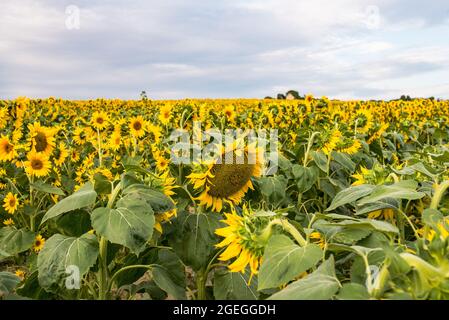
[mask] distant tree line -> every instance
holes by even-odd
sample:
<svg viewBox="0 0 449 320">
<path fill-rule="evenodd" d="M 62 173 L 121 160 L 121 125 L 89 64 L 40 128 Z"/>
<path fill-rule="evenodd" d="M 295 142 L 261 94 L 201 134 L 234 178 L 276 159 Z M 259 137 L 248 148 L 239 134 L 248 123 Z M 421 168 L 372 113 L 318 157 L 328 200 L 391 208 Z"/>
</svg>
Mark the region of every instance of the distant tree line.
<svg viewBox="0 0 449 320">
<path fill-rule="evenodd" d="M 288 100 L 305 99 L 305 95 L 301 96 L 298 92 L 294 90 L 290 90 L 285 93 L 278 93 L 276 97 L 276 99 L 281 100 Z M 422 99 L 418 97 L 412 97 L 409 95 L 400 95 L 402 96 L 398 99 L 393 99 L 390 101 L 412 101 L 418 99 Z M 436 99 L 433 96 L 426 99 L 433 101 L 435 100 L 440 101 L 440 99 Z M 270 96 L 267 96 L 263 99 L 274 99 L 274 98 Z M 379 101 L 377 100 L 370 100 L 373 101 Z"/>
</svg>

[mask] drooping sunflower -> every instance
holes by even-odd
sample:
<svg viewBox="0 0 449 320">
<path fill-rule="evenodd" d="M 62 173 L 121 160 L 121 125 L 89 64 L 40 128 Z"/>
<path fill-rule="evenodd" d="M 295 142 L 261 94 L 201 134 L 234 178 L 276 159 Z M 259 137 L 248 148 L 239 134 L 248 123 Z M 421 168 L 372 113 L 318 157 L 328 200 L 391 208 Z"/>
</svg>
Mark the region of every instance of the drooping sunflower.
<svg viewBox="0 0 449 320">
<path fill-rule="evenodd" d="M 251 277 L 255 274 L 257 274 L 266 243 L 266 241 L 258 241 L 256 236 L 258 228 L 252 218 L 254 216 L 250 210 L 246 207 L 243 207 L 242 217 L 237 214 L 232 206 L 232 213 L 225 213 L 226 219 L 221 221 L 228 226 L 214 230 L 215 234 L 225 238 L 215 246 L 218 248 L 226 248 L 220 255 L 218 259 L 221 261 L 227 261 L 236 258 L 227 268 L 232 272 L 240 272 L 244 273 L 247 266 L 249 265 L 251 273 Z"/>
<path fill-rule="evenodd" d="M 155 187 L 159 189 L 175 204 L 176 203 L 171 196 L 176 193 L 172 190 L 178 187 L 176 184 L 176 179 L 170 176 L 168 170 L 163 173 L 159 175 L 159 179 L 155 179 L 152 183 Z M 163 223 L 169 222 L 173 217 L 177 216 L 177 209 L 176 207 L 168 211 L 160 213 L 161 212 L 155 212 L 155 223 L 154 227 L 158 232 L 163 233 Z"/>
<path fill-rule="evenodd" d="M 389 127 L 390 126 L 388 123 L 384 123 L 378 128 L 376 132 L 375 131 L 367 141 L 368 144 L 370 144 L 379 139 L 382 135 Z"/>
<path fill-rule="evenodd" d="M 357 111 L 352 120 L 355 128 L 356 128 L 357 132 L 362 133 L 366 133 L 372 128 L 373 124 L 373 116 L 371 111 L 369 110 L 362 110 L 364 109 Z"/>
<path fill-rule="evenodd" d="M 370 170 L 362 165 L 359 172 L 350 176 L 357 180 L 351 185 L 355 186 L 364 184 L 381 185 L 385 183 L 390 182 L 393 180 L 390 175 L 390 171 L 385 169 L 382 165 L 376 162 Z"/>
<path fill-rule="evenodd" d="M 29 141 L 31 150 L 35 151 L 37 153 L 41 153 L 47 156 L 50 156 L 55 146 L 55 130 L 42 126 L 37 122 L 28 125 L 29 132 L 30 137 Z"/>
<path fill-rule="evenodd" d="M 244 148 L 239 148 L 235 142 L 233 146 L 223 150 L 217 159 L 208 164 L 202 164 L 196 165 L 191 174 L 187 177 L 194 186 L 194 189 L 203 189 L 198 198 L 201 204 L 217 212 L 221 211 L 224 203 L 239 204 L 249 188 L 253 190 L 252 178 L 262 176 L 263 156 L 258 148 L 248 146 Z"/>
<path fill-rule="evenodd" d="M 324 133 L 322 145 L 322 151 L 327 155 L 329 155 L 332 151 L 336 149 L 338 143 L 340 142 L 342 137 L 342 133 L 337 129 L 333 129 L 332 131 Z"/>
<path fill-rule="evenodd" d="M 12 214 L 14 214 L 18 208 L 19 204 L 19 200 L 17 195 L 16 195 L 11 192 L 9 192 L 4 199 L 3 203 L 4 201 L 3 207 L 7 213 Z"/>
<path fill-rule="evenodd" d="M 342 143 L 337 145 L 337 151 L 351 155 L 352 155 L 358 152 L 362 146 L 360 141 L 357 139 L 352 139 L 348 138 L 350 139 L 344 139 L 344 141 Z"/>
<path fill-rule="evenodd" d="M 103 111 L 97 111 L 95 112 L 94 112 L 91 118 L 91 124 L 95 129 L 100 130 L 100 131 L 105 129 L 108 125 L 109 122 L 109 118 L 107 113 Z"/>
<path fill-rule="evenodd" d="M 131 135 L 132 135 L 137 138 L 140 138 L 144 136 L 145 132 L 145 122 L 142 116 L 138 116 L 131 119 L 130 122 L 129 126 Z"/>
<path fill-rule="evenodd" d="M 59 167 L 62 166 L 69 155 L 69 152 L 66 146 L 63 142 L 60 142 L 58 147 L 56 151 L 56 156 L 54 157 L 54 161 L 55 165 Z"/>
<path fill-rule="evenodd" d="M 363 166 L 362 165 L 359 172 L 352 175 L 350 176 L 356 179 L 357 180 L 352 183 L 353 186 L 361 185 L 366 183 L 366 181 L 365 176 L 366 178 L 370 171 L 370 170 Z"/>
<path fill-rule="evenodd" d="M 7 136 L 1 136 L 0 141 L 0 161 L 12 161 L 15 157 L 17 154 L 16 150 L 14 145 L 12 144 Z"/>
<path fill-rule="evenodd" d="M 45 244 L 45 240 L 41 235 L 37 235 L 35 238 L 33 246 L 33 250 L 37 253 L 41 251 Z"/>
<path fill-rule="evenodd" d="M 48 175 L 50 171 L 51 167 L 51 164 L 48 158 L 45 154 L 34 152 L 36 151 L 31 151 L 27 156 L 28 161 L 25 161 L 25 170 L 29 175 L 39 177 L 43 177 Z"/>
</svg>

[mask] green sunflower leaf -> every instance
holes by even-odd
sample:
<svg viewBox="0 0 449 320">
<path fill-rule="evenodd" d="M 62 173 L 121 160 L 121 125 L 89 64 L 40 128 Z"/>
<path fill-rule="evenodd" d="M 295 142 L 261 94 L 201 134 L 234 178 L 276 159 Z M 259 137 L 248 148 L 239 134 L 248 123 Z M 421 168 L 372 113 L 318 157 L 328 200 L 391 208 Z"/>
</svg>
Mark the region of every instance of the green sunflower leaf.
<svg viewBox="0 0 449 320">
<path fill-rule="evenodd" d="M 259 274 L 259 279 L 258 290 L 260 290 L 277 287 L 287 283 L 297 277 L 303 272 L 315 266 L 322 257 L 322 252 L 319 246 L 315 244 L 309 244 L 303 247 L 298 246 L 288 237 L 284 235 L 273 235 L 270 239 L 265 250 Z"/>
</svg>

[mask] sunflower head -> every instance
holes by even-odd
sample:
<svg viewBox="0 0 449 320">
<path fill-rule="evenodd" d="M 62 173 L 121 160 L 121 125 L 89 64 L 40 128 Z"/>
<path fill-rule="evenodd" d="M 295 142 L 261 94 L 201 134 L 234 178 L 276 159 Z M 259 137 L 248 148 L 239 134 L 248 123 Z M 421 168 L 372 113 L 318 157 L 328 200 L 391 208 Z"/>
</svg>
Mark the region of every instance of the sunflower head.
<svg viewBox="0 0 449 320">
<path fill-rule="evenodd" d="M 350 176 L 357 180 L 351 185 L 355 186 L 364 184 L 381 185 L 392 180 L 389 175 L 389 171 L 384 168 L 383 166 L 376 162 L 373 167 L 369 169 L 361 165 L 360 171 L 357 173 Z"/>
<path fill-rule="evenodd" d="M 62 166 L 69 155 L 69 152 L 66 146 L 63 142 L 60 142 L 58 148 L 56 149 L 56 153 L 54 157 L 54 161 L 55 165 L 59 167 Z"/>
<path fill-rule="evenodd" d="M 5 220 L 4 219 L 3 223 L 5 226 L 9 226 L 14 225 L 14 222 L 12 218 L 9 218 Z"/>
<path fill-rule="evenodd" d="M 261 176 L 263 161 L 261 154 L 257 148 L 247 147 L 243 149 L 237 148 L 235 144 L 230 148 L 224 150 L 216 160 L 208 164 L 197 164 L 191 173 L 188 177 L 196 190 L 202 188 L 202 192 L 198 198 L 201 205 L 206 205 L 206 207 L 218 212 L 222 210 L 223 204 L 227 202 L 233 204 L 237 204 L 241 201 L 248 189 L 253 189 L 252 178 Z"/>
<path fill-rule="evenodd" d="M 8 212 L 10 214 L 14 214 L 16 211 L 19 205 L 19 201 L 18 196 L 10 192 L 9 192 L 4 199 L 3 203 L 4 201 L 3 207 L 7 213 Z"/>
<path fill-rule="evenodd" d="M 145 122 L 142 116 L 138 116 L 133 118 L 132 118 L 129 125 L 130 131 L 133 136 L 137 138 L 140 138 L 144 136 L 145 132 Z"/>
<path fill-rule="evenodd" d="M 322 133 L 322 151 L 327 155 L 331 154 L 332 151 L 336 149 L 338 144 L 340 143 L 342 138 L 342 134 L 340 130 L 336 129 L 335 129 Z"/>
<path fill-rule="evenodd" d="M 55 136 L 56 129 L 52 129 L 42 126 L 38 123 L 33 123 L 28 126 L 30 133 L 30 141 L 31 149 L 37 153 L 42 153 L 46 155 L 46 156 L 50 156 L 55 146 L 55 139 L 54 134 Z"/>
<path fill-rule="evenodd" d="M 168 125 L 170 122 L 172 116 L 171 112 L 172 110 L 172 106 L 169 104 L 165 104 L 160 108 L 160 112 L 158 118 L 163 125 Z"/>
<path fill-rule="evenodd" d="M 225 220 L 221 220 L 226 226 L 222 228 L 216 229 L 215 233 L 219 236 L 225 238 L 215 246 L 218 248 L 226 248 L 221 254 L 218 259 L 222 261 L 227 261 L 236 258 L 228 267 L 231 272 L 245 272 L 246 267 L 250 265 L 251 275 L 257 274 L 260 263 L 268 238 L 259 236 L 260 232 L 268 225 L 268 220 L 257 218 L 251 210 L 243 206 L 242 215 L 238 215 L 232 206 L 232 213 L 225 213 Z"/>
<path fill-rule="evenodd" d="M 355 154 L 356 153 L 360 150 L 362 146 L 361 142 L 357 139 L 354 139 L 345 137 L 345 138 L 340 141 L 337 145 L 336 147 L 339 152 L 345 153 L 351 155 Z"/>
<path fill-rule="evenodd" d="M 157 156 L 156 159 L 156 167 L 159 172 L 163 172 L 167 171 L 168 168 L 170 163 L 168 159 L 167 159 L 163 156 Z"/>
<path fill-rule="evenodd" d="M 122 144 L 122 137 L 120 131 L 114 130 L 114 131 L 111 136 L 108 143 L 110 149 L 114 151 L 118 151 L 120 148 Z"/>
<path fill-rule="evenodd" d="M 4 136 L 1 136 L 0 141 L 0 161 L 12 161 L 15 157 L 17 154 L 15 147 L 10 141 L 8 137 Z"/>
<path fill-rule="evenodd" d="M 19 269 L 15 271 L 15 274 L 22 282 L 25 278 L 25 271 L 20 269 Z"/>
<path fill-rule="evenodd" d="M 33 248 L 33 250 L 37 253 L 41 251 L 44 246 L 45 242 L 45 240 L 41 235 L 37 235 L 34 241 Z"/>
<path fill-rule="evenodd" d="M 234 107 L 235 106 L 229 105 L 227 106 L 226 106 L 223 112 L 225 116 L 230 122 L 234 122 L 236 115 L 236 113 Z"/>
<path fill-rule="evenodd" d="M 28 174 L 32 176 L 41 177 L 47 176 L 50 172 L 51 164 L 47 156 L 44 154 L 31 151 L 27 156 L 27 160 L 25 163 L 25 169 Z"/>
<path fill-rule="evenodd" d="M 95 129 L 100 130 L 100 131 L 104 129 L 108 126 L 109 118 L 107 113 L 103 111 L 97 111 L 93 113 L 91 120 L 91 124 Z"/>
<path fill-rule="evenodd" d="M 357 131 L 358 132 L 362 133 L 366 133 L 372 128 L 373 124 L 373 116 L 371 111 L 369 110 L 362 110 L 364 109 L 357 111 L 352 120 L 353 120 L 353 124 Z"/>
</svg>

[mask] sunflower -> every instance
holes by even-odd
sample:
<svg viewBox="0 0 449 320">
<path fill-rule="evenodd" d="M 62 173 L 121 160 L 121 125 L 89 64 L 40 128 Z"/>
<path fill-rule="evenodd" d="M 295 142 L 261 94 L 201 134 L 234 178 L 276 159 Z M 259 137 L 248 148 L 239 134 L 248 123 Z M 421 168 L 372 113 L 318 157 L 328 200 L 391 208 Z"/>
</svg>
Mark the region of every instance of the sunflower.
<svg viewBox="0 0 449 320">
<path fill-rule="evenodd" d="M 98 111 L 94 112 L 91 118 L 91 125 L 96 129 L 101 131 L 101 130 L 105 129 L 108 125 L 109 118 L 107 113 L 103 111 Z"/>
<path fill-rule="evenodd" d="M 74 143 L 78 145 L 82 145 L 87 142 L 87 137 L 86 128 L 76 127 L 73 133 L 73 139 Z"/>
<path fill-rule="evenodd" d="M 159 143 L 161 139 L 162 133 L 162 129 L 158 126 L 152 124 L 148 124 L 147 131 L 152 134 L 154 138 L 154 142 L 157 143 Z"/>
<path fill-rule="evenodd" d="M 110 149 L 114 151 L 118 151 L 119 150 L 122 143 L 122 139 L 120 131 L 114 130 L 108 142 L 108 145 Z"/>
<path fill-rule="evenodd" d="M 263 162 L 261 154 L 257 148 L 253 148 L 247 147 L 243 149 L 237 149 L 235 142 L 232 148 L 225 149 L 217 159 L 209 164 L 197 164 L 192 173 L 188 176 L 195 189 L 203 188 L 202 192 L 197 199 L 199 200 L 201 205 L 206 205 L 207 209 L 211 207 L 213 211 L 221 212 L 224 202 L 235 204 L 240 203 L 248 189 L 253 189 L 251 178 L 261 176 Z"/>
<path fill-rule="evenodd" d="M 365 167 L 361 166 L 360 171 L 357 173 L 350 176 L 357 180 L 351 185 L 355 186 L 364 184 L 381 185 L 392 181 L 389 170 L 387 170 L 380 164 L 376 162 L 370 170 Z"/>
<path fill-rule="evenodd" d="M 314 240 L 315 243 L 319 245 L 322 249 L 326 247 L 326 240 L 324 236 L 319 232 L 315 232 L 317 231 L 313 232 L 309 235 L 310 240 L 311 239 Z"/>
<path fill-rule="evenodd" d="M 15 271 L 15 275 L 22 281 L 25 279 L 25 271 L 19 269 Z"/>
<path fill-rule="evenodd" d="M 362 146 L 360 141 L 357 139 L 347 139 L 345 142 L 340 145 L 338 145 L 338 151 L 344 153 L 349 154 L 347 155 L 352 155 L 358 152 Z"/>
<path fill-rule="evenodd" d="M 385 220 L 388 220 L 393 221 L 394 219 L 394 210 L 390 208 L 386 208 L 388 209 L 377 210 L 372 212 L 368 214 L 368 218 L 371 219 L 376 219 L 381 217 Z"/>
<path fill-rule="evenodd" d="M 332 151 L 336 149 L 337 145 L 340 141 L 342 137 L 342 133 L 337 129 L 335 129 L 325 134 L 322 150 L 326 155 L 329 155 Z"/>
<path fill-rule="evenodd" d="M 2 130 L 6 127 L 9 116 L 8 108 L 4 107 L 0 108 L 0 129 Z"/>
<path fill-rule="evenodd" d="M 27 173 L 28 174 L 32 176 L 41 177 L 47 176 L 50 172 L 51 164 L 48 158 L 45 154 L 41 154 L 33 151 L 31 151 L 27 156 L 28 161 L 25 161 L 25 169 Z"/>
<path fill-rule="evenodd" d="M 389 124 L 385 123 L 386 124 L 382 124 L 378 129 L 367 141 L 368 144 L 370 144 L 379 139 L 385 131 L 389 128 Z"/>
<path fill-rule="evenodd" d="M 160 122 L 164 125 L 168 125 L 170 123 L 171 117 L 171 112 L 172 106 L 168 104 L 164 104 L 160 109 L 160 112 L 158 118 Z"/>
<path fill-rule="evenodd" d="M 75 163 L 79 161 L 80 158 L 80 154 L 79 153 L 76 149 L 72 149 L 70 152 L 70 155 L 71 161 Z"/>
<path fill-rule="evenodd" d="M 177 216 L 177 209 L 175 208 L 166 212 L 160 213 L 155 214 L 155 223 L 154 227 L 158 232 L 162 234 L 163 232 L 162 223 L 167 222 L 168 222 L 172 219 L 170 218 Z"/>
<path fill-rule="evenodd" d="M 156 166 L 157 170 L 161 172 L 165 172 L 167 169 L 170 163 L 169 160 L 162 156 L 156 156 Z"/>
<path fill-rule="evenodd" d="M 373 116 L 371 111 L 367 110 L 361 110 L 357 111 L 353 118 L 353 121 L 354 125 L 359 133 L 366 133 L 370 130 L 373 125 Z"/>
<path fill-rule="evenodd" d="M 30 145 L 31 149 L 37 153 L 42 153 L 46 155 L 46 156 L 50 156 L 55 146 L 55 130 L 42 126 L 38 122 L 27 125 L 30 132 Z"/>
<path fill-rule="evenodd" d="M 233 208 L 231 213 L 225 213 L 226 219 L 221 221 L 228 226 L 214 230 L 216 235 L 225 238 L 215 246 L 218 248 L 226 248 L 220 255 L 218 260 L 223 261 L 227 261 L 236 258 L 227 268 L 232 272 L 240 272 L 244 273 L 248 265 L 250 266 L 251 276 L 258 273 L 258 270 L 266 243 L 263 241 L 259 242 L 255 236 L 257 227 L 252 219 L 254 216 L 247 207 L 243 207 L 243 216 L 239 216 Z"/>
<path fill-rule="evenodd" d="M 13 222 L 12 218 L 10 218 L 5 220 L 4 219 L 3 223 L 5 226 L 9 226 L 14 225 L 14 220 Z"/>
<path fill-rule="evenodd" d="M 0 141 L 0 161 L 12 161 L 17 154 L 15 147 L 10 141 L 8 137 L 4 136 L 1 136 Z"/>
<path fill-rule="evenodd" d="M 229 106 L 226 106 L 223 112 L 225 116 L 230 122 L 234 122 L 236 114 L 233 106 L 231 105 L 227 105 Z"/>
<path fill-rule="evenodd" d="M 63 142 L 61 142 L 57 151 L 57 156 L 55 156 L 54 161 L 55 165 L 59 167 L 63 164 L 69 155 L 69 152 L 67 148 Z"/>
<path fill-rule="evenodd" d="M 435 238 L 437 237 L 442 240 L 446 240 L 449 236 L 449 217 L 446 217 L 437 223 L 435 227 L 429 230 L 428 231 L 426 237 L 427 240 L 431 241 Z M 418 229 L 418 233 L 422 236 L 426 235 L 425 234 L 424 228 Z"/>
<path fill-rule="evenodd" d="M 8 212 L 10 214 L 14 214 L 17 209 L 19 205 L 19 201 L 18 196 L 10 192 L 9 192 L 4 199 L 3 203 L 4 201 L 3 207 L 7 213 Z"/>
<path fill-rule="evenodd" d="M 171 199 L 171 196 L 175 194 L 176 193 L 172 190 L 178 188 L 178 187 L 176 184 L 176 179 L 170 176 L 169 175 L 169 171 L 167 170 L 159 176 L 162 181 L 162 190 L 165 195 Z"/>
<path fill-rule="evenodd" d="M 129 125 L 130 131 L 133 136 L 137 138 L 140 138 L 144 136 L 145 132 L 144 127 L 145 129 L 145 122 L 142 116 L 138 116 L 133 118 L 132 118 Z"/>
<path fill-rule="evenodd" d="M 361 185 L 366 183 L 366 181 L 365 177 L 369 174 L 370 170 L 363 166 L 362 165 L 359 172 L 352 175 L 350 176 L 356 179 L 356 181 L 351 184 L 354 186 Z"/>
<path fill-rule="evenodd" d="M 37 235 L 35 238 L 33 246 L 33 250 L 37 253 L 41 251 L 44 246 L 45 242 L 45 240 L 41 235 Z"/>
</svg>

